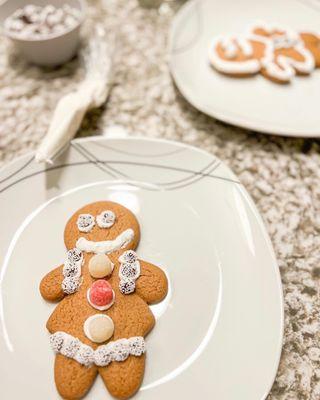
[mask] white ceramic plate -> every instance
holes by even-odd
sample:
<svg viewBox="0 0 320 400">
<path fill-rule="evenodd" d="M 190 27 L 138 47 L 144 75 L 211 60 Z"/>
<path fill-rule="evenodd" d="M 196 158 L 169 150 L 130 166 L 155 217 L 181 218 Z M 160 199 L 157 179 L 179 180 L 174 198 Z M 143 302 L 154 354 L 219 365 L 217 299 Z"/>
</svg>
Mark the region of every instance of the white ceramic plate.
<svg viewBox="0 0 320 400">
<path fill-rule="evenodd" d="M 170 292 L 163 302 L 152 308 L 157 320 L 155 328 L 147 338 L 148 360 L 143 385 L 136 399 L 160 400 L 165 398 L 237 400 L 261 400 L 265 398 L 275 377 L 281 350 L 283 322 L 282 288 L 274 253 L 262 221 L 250 197 L 231 171 L 217 159 L 208 153 L 175 142 L 141 139 L 99 139 L 75 140 L 70 149 L 58 158 L 54 166 L 45 169 L 34 162 L 32 155 L 24 156 L 0 171 L 0 198 L 1 220 L 0 251 L 2 263 L 0 274 L 1 295 L 0 312 L 0 358 L 1 398 L 16 400 L 22 398 L 38 400 L 59 398 L 55 388 L 53 373 L 54 356 L 50 350 L 45 323 L 55 306 L 40 299 L 38 288 L 41 277 L 64 259 L 63 230 L 68 217 L 82 205 L 101 199 L 117 201 L 131 209 L 137 215 L 142 227 L 142 239 L 137 252 L 141 257 L 164 267 L 170 281 Z M 110 398 L 99 377 L 86 398 L 97 400 Z"/>
<path fill-rule="evenodd" d="M 170 37 L 170 66 L 172 74 L 179 89 L 183 95 L 194 107 L 211 116 L 232 124 L 258 131 L 280 135 L 311 137 L 320 137 L 319 105 L 320 101 L 320 68 L 309 77 L 296 77 L 290 85 L 282 85 L 272 83 L 260 75 L 243 79 L 228 77 L 218 73 L 209 65 L 208 50 L 214 36 L 218 34 L 241 33 L 249 24 L 258 20 L 272 23 L 283 24 L 293 28 L 319 31 L 320 9 L 320 0 L 270 0 L 266 1 L 248 0 L 191 0 L 182 8 L 174 19 Z"/>
</svg>

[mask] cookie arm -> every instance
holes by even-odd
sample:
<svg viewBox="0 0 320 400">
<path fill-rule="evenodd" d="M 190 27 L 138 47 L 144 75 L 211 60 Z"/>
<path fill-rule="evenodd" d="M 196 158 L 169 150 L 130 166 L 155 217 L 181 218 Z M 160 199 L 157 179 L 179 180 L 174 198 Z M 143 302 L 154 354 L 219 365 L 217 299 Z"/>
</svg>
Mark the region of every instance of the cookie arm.
<svg viewBox="0 0 320 400">
<path fill-rule="evenodd" d="M 140 268 L 141 270 L 140 275 L 136 282 L 136 293 L 145 301 L 149 304 L 157 303 L 163 299 L 166 295 L 168 291 L 168 283 L 167 278 L 163 270 L 156 266 L 145 261 L 140 260 Z"/>
<path fill-rule="evenodd" d="M 64 297 L 64 293 L 61 286 L 63 279 L 62 268 L 63 270 L 63 264 L 50 272 L 41 280 L 39 289 L 42 296 L 45 300 L 52 301 L 59 301 Z"/>
</svg>

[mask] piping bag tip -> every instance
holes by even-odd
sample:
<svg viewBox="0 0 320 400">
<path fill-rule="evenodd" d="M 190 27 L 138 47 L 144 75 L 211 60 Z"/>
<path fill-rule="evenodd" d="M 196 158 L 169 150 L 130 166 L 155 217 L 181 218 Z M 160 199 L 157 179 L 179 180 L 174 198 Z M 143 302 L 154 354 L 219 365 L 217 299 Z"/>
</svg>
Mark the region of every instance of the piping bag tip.
<svg viewBox="0 0 320 400">
<path fill-rule="evenodd" d="M 35 156 L 35 161 L 38 163 L 47 163 L 51 165 L 53 165 L 53 160 L 49 158 L 44 156 L 42 153 L 43 152 L 38 151 Z"/>
</svg>

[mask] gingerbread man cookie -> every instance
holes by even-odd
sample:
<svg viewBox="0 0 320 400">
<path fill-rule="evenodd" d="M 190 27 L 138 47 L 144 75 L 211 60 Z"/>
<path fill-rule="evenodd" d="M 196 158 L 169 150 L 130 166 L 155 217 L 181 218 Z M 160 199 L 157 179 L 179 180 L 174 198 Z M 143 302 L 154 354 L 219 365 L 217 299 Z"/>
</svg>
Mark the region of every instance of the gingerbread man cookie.
<svg viewBox="0 0 320 400">
<path fill-rule="evenodd" d="M 319 66 L 319 46 L 320 36 L 315 34 L 306 32 L 300 34 L 290 29 L 258 23 L 251 26 L 245 34 L 237 36 L 218 37 L 214 39 L 209 56 L 211 64 L 216 70 L 222 73 L 233 76 L 238 77 L 248 76 L 260 73 L 267 78 L 278 83 L 290 83 L 295 75 L 310 75 L 314 69 Z"/>
<path fill-rule="evenodd" d="M 52 349 L 56 352 L 54 371 L 56 386 L 61 396 L 66 399 L 78 399 L 84 396 L 92 385 L 98 373 L 112 396 L 121 399 L 125 399 L 133 395 L 140 387 L 144 375 L 146 345 L 144 338 L 153 327 L 155 323 L 154 317 L 148 305 L 160 301 L 166 296 L 168 285 L 166 275 L 160 268 L 139 259 L 135 251 L 140 239 L 140 230 L 138 222 L 132 212 L 119 204 L 107 201 L 101 201 L 84 206 L 72 216 L 65 227 L 64 240 L 67 250 L 65 262 L 46 275 L 40 283 L 40 293 L 45 300 L 59 302 L 47 323 Z"/>
</svg>

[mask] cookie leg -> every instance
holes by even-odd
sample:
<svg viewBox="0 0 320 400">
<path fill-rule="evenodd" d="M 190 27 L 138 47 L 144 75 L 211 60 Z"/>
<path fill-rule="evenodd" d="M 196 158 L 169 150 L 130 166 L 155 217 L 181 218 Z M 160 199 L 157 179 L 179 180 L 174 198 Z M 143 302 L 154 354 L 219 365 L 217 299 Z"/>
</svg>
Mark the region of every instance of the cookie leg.
<svg viewBox="0 0 320 400">
<path fill-rule="evenodd" d="M 99 372 L 107 388 L 111 395 L 119 399 L 127 399 L 136 393 L 140 386 L 143 378 L 145 366 L 145 354 L 139 357 L 131 356 L 123 362 L 112 362 L 109 366 L 105 367 L 99 368 Z"/>
<path fill-rule="evenodd" d="M 59 393 L 64 399 L 68 400 L 72 400 L 81 399 L 85 395 L 92 385 L 97 374 L 97 368 L 94 366 L 88 368 L 80 364 L 76 361 L 70 358 L 68 358 L 58 353 L 55 360 L 55 365 L 54 369 L 55 379 L 56 386 Z"/>
</svg>

